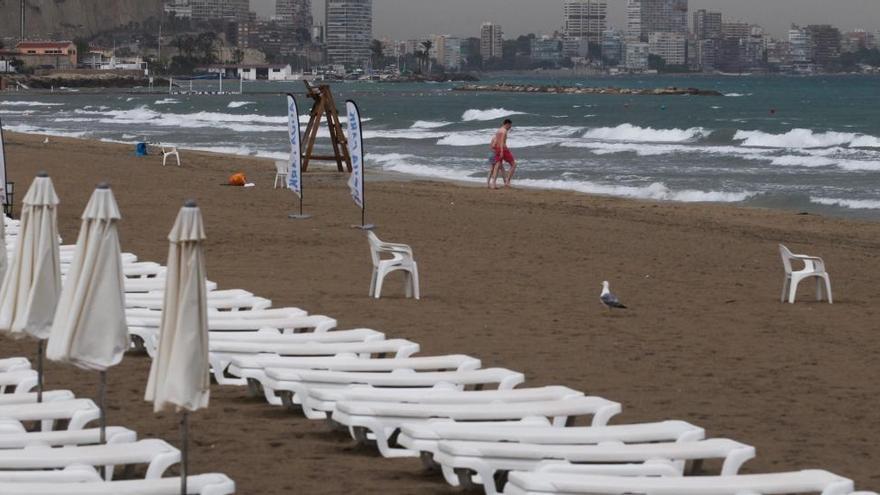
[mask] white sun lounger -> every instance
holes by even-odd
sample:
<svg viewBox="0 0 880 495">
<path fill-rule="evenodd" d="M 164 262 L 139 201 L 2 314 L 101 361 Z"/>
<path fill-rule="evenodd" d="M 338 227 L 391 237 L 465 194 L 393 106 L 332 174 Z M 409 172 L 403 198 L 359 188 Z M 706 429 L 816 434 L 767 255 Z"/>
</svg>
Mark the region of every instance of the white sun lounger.
<svg viewBox="0 0 880 495">
<path fill-rule="evenodd" d="M 164 291 L 166 283 L 165 278 L 151 278 L 147 279 L 125 279 L 124 283 L 125 293 L 143 293 L 159 291 Z M 206 281 L 206 291 L 212 291 L 217 289 L 217 283 L 212 281 Z"/>
<path fill-rule="evenodd" d="M 17 369 L 12 371 L 0 372 L 0 395 L 8 394 L 12 389 L 17 394 L 21 394 L 31 391 L 37 384 L 38 378 L 38 374 L 36 370 L 26 369 Z"/>
<path fill-rule="evenodd" d="M 13 371 L 19 369 L 30 369 L 31 367 L 30 361 L 26 358 L 22 357 L 13 357 L 9 358 L 0 359 L 0 372 Z"/>
<path fill-rule="evenodd" d="M 324 370 L 359 372 L 388 372 L 396 370 L 429 371 L 465 371 L 477 369 L 482 365 L 478 359 L 463 355 L 431 356 L 384 359 L 364 359 L 354 355 L 339 355 L 328 357 L 295 357 L 271 355 L 258 355 L 254 356 L 234 357 L 228 367 L 228 373 L 246 380 L 251 392 L 256 395 L 261 387 L 268 402 L 273 405 L 282 405 L 281 399 L 272 392 L 267 394 L 268 388 L 263 386 L 265 379 L 265 368 L 285 369 Z M 337 332 L 329 332 L 322 335 L 331 336 Z"/>
<path fill-rule="evenodd" d="M 272 304 L 271 300 L 255 296 L 250 292 L 238 289 L 230 290 L 216 290 L 207 293 L 207 305 L 209 311 L 231 312 L 264 309 L 269 308 Z M 144 293 L 125 293 L 126 308 L 142 308 L 161 311 L 164 303 L 164 290 Z"/>
<path fill-rule="evenodd" d="M 100 482 L 72 483 L 62 485 L 51 483 L 0 483 L 0 493 L 7 495 L 180 495 L 180 478 L 162 478 L 158 479 Z M 187 495 L 229 495 L 235 493 L 235 485 L 233 481 L 223 474 L 205 474 L 187 477 Z"/>
<path fill-rule="evenodd" d="M 42 425 L 42 431 L 52 431 L 55 421 L 62 420 L 68 420 L 68 430 L 79 430 L 92 421 L 98 419 L 100 413 L 98 408 L 91 399 L 74 399 L 70 400 L 58 400 L 49 402 L 0 406 L 0 419 L 9 419 L 22 422 L 29 421 L 40 421 Z"/>
<path fill-rule="evenodd" d="M 210 342 L 217 347 L 219 342 L 260 343 L 265 344 L 266 353 L 242 355 L 217 352 L 211 354 L 213 372 L 218 383 L 222 385 L 248 385 L 252 396 L 257 395 L 257 388 L 264 375 L 262 370 L 266 367 L 277 364 L 283 368 L 286 361 L 307 359 L 324 360 L 334 358 L 295 358 L 281 357 L 274 353 L 274 345 L 309 343 L 342 343 L 382 341 L 386 338 L 383 333 L 368 329 L 359 329 L 312 333 L 280 334 L 273 329 L 253 333 L 237 332 L 215 332 L 210 335 Z M 243 369 L 237 367 L 233 370 L 231 366 L 235 360 L 245 364 Z"/>
<path fill-rule="evenodd" d="M 0 471 L 0 493 L 6 494 L 14 492 L 13 488 L 7 484 L 18 486 L 22 486 L 26 483 L 57 483 L 55 484 L 68 483 L 101 482 L 102 479 L 97 471 L 93 467 L 84 465 L 72 465 L 60 470 L 6 471 Z M 6 487 L 10 490 L 6 492 Z"/>
<path fill-rule="evenodd" d="M 306 370 L 266 368 L 264 386 L 267 396 L 278 394 L 281 398 L 283 404 L 290 408 L 294 408 L 294 404 L 301 404 L 305 415 L 312 419 L 326 418 L 324 411 L 315 411 L 302 403 L 313 388 L 346 388 L 353 385 L 370 385 L 376 387 L 414 388 L 419 387 L 430 388 L 441 384 L 460 389 L 470 386 L 480 388 L 491 384 L 500 389 L 507 389 L 515 387 L 523 381 L 524 377 L 521 373 L 501 368 L 495 368 L 461 371 L 441 371 L 419 372 L 407 369 L 399 369 L 386 372 L 355 372 L 324 370 Z"/>
<path fill-rule="evenodd" d="M 505 495 L 617 495 L 632 494 L 655 495 L 771 495 L 813 493 L 824 495 L 855 495 L 853 481 L 823 470 L 805 470 L 793 472 L 728 476 L 662 477 L 631 477 L 588 475 L 572 475 L 538 472 L 511 472 L 504 491 Z M 870 492 L 858 492 L 866 495 Z"/>
<path fill-rule="evenodd" d="M 82 446 L 71 446 L 60 448 L 37 446 L 16 450 L 0 450 L 0 469 L 16 470 L 58 469 L 77 464 L 96 466 L 107 466 L 107 480 L 112 479 L 113 467 L 117 465 L 148 464 L 145 479 L 160 478 L 167 469 L 180 461 L 180 452 L 165 441 L 157 439 L 148 439 L 129 443 Z"/>
<path fill-rule="evenodd" d="M 309 314 L 302 309 L 290 307 L 284 307 L 232 312 L 214 311 L 209 311 L 209 321 L 238 320 L 257 320 L 264 321 L 285 320 L 291 318 L 307 316 Z M 126 318 L 138 321 L 139 326 L 158 326 L 161 319 L 161 310 L 155 310 L 144 308 L 128 308 L 126 311 Z M 274 326 L 267 323 L 265 326 Z"/>
<path fill-rule="evenodd" d="M 123 266 L 123 274 L 128 279 L 140 279 L 163 278 L 167 271 L 166 267 L 154 262 L 137 262 Z"/>
<path fill-rule="evenodd" d="M 648 461 L 662 459 L 670 460 L 676 463 L 680 472 L 684 470 L 685 462 L 712 459 L 723 459 L 722 476 L 736 475 L 743 463 L 756 456 L 754 447 L 727 439 L 710 439 L 701 441 L 630 444 L 619 442 L 605 442 L 595 445 L 544 445 L 520 443 L 492 442 L 440 441 L 433 459 L 442 467 L 447 477 L 453 472 L 458 475 L 460 483 L 466 486 L 476 483 L 482 484 L 487 495 L 497 494 L 496 484 L 504 485 L 506 472 L 513 471 L 530 471 L 549 461 L 566 461 L 576 463 L 605 464 L 619 464 L 623 463 L 642 464 Z M 586 472 L 590 472 L 591 466 L 578 466 Z"/>
<path fill-rule="evenodd" d="M 22 449 L 29 446 L 39 445 L 52 447 L 94 445 L 100 443 L 100 429 L 94 428 L 79 430 L 69 430 L 38 432 L 28 432 L 24 431 L 16 432 L 9 432 L 5 427 L 0 427 L 0 450 L 15 449 Z M 106 430 L 106 443 L 110 444 L 135 442 L 137 438 L 136 432 L 122 427 L 108 426 Z"/>
<path fill-rule="evenodd" d="M 533 388 L 490 390 L 459 390 L 447 383 L 442 383 L 431 388 L 378 388 L 371 386 L 354 386 L 343 388 L 310 388 L 305 396 L 301 397 L 304 412 L 311 419 L 319 419 L 332 413 L 335 408 L 335 403 L 341 401 L 365 401 L 433 404 L 480 404 L 494 402 L 523 402 L 560 400 L 585 395 L 581 392 L 562 386 L 552 386 Z"/>
<path fill-rule="evenodd" d="M 37 402 L 37 392 L 28 392 L 26 393 L 4 394 L 0 394 L 0 406 L 15 405 L 33 404 Z M 47 402 L 63 400 L 69 400 L 75 398 L 73 392 L 69 390 L 52 390 L 43 392 L 43 402 Z"/>
<path fill-rule="evenodd" d="M 605 426 L 609 419 L 621 411 L 621 405 L 603 398 L 589 397 L 573 397 L 563 400 L 508 403 L 487 403 L 475 408 L 473 404 L 425 404 L 362 402 L 337 402 L 331 418 L 339 424 L 347 426 L 357 440 L 362 441 L 372 434 L 382 455 L 386 457 L 406 457 L 419 456 L 418 452 L 399 447 L 391 448 L 388 442 L 403 424 L 426 422 L 434 418 L 445 418 L 460 421 L 513 421 L 536 417 L 550 418 L 555 425 L 567 425 L 579 416 L 593 416 L 592 426 Z"/>
</svg>

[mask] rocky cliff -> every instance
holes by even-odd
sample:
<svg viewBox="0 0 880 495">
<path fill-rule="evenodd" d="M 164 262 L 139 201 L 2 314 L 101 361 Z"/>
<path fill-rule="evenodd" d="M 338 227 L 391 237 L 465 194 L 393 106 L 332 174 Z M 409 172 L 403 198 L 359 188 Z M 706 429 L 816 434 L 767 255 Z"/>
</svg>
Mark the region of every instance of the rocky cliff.
<svg viewBox="0 0 880 495">
<path fill-rule="evenodd" d="M 26 22 L 27 36 L 32 39 L 73 38 L 79 36 L 85 37 L 133 22 L 141 22 L 151 17 L 158 17 L 162 10 L 162 0 L 26 0 Z M 18 38 L 21 0 L 0 0 L 0 37 Z"/>
</svg>

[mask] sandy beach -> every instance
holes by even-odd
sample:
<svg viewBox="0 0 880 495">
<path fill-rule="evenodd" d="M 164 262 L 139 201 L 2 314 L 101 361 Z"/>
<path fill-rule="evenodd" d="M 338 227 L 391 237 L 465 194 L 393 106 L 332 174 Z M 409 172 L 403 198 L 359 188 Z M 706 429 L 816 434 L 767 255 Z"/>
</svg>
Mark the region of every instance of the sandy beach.
<svg viewBox="0 0 880 495">
<path fill-rule="evenodd" d="M 621 402 L 625 408 L 613 423 L 681 419 L 705 427 L 710 436 L 732 438 L 756 446 L 759 456 L 745 465 L 745 473 L 821 467 L 854 479 L 860 489 L 880 489 L 878 349 L 877 269 L 880 264 L 880 224 L 796 213 L 715 205 L 659 203 L 536 190 L 488 191 L 484 188 L 418 180 L 388 180 L 370 173 L 366 191 L 368 221 L 377 224 L 380 238 L 413 245 L 422 278 L 422 301 L 404 299 L 401 277 L 390 277 L 382 300 L 368 299 L 370 260 L 364 233 L 348 227 L 360 221 L 360 212 L 349 198 L 345 175 L 313 171 L 305 175 L 307 221 L 287 220 L 297 203 L 290 191 L 273 189 L 274 168 L 270 160 L 182 151 L 183 167 L 161 167 L 161 157 L 135 158 L 132 146 L 57 138 L 44 145 L 41 137 L 7 133 L 8 175 L 16 184 L 16 215 L 29 182 L 39 169 L 50 172 L 61 200 L 58 220 L 65 243 L 75 243 L 80 215 L 95 184 L 107 179 L 112 185 L 123 214 L 120 230 L 123 250 L 165 265 L 168 233 L 177 210 L 187 198 L 197 199 L 206 219 L 208 276 L 223 288 L 241 288 L 273 300 L 274 306 L 295 306 L 338 319 L 341 328 L 371 328 L 421 343 L 422 354 L 463 353 L 481 358 L 484 366 L 499 366 L 525 372 L 528 385 L 561 384 Z M 235 480 L 240 494 L 452 493 L 441 478 L 423 473 L 418 459 L 386 460 L 319 423 L 248 397 L 244 388 L 214 386 L 209 409 L 192 416 L 192 472 L 224 472 Z M 155 416 L 143 397 L 150 362 L 146 356 L 130 355 L 109 373 L 109 424 L 129 426 L 144 436 L 179 442 L 175 416 Z M 826 259 L 836 304 L 815 303 L 812 284 L 804 283 L 798 305 L 779 304 L 783 272 L 777 252 L 777 242 Z M 46 387 L 71 389 L 79 396 L 95 396 L 97 376 L 50 363 L 46 372 Z M 610 314 L 597 302 L 604 279 L 631 309 Z M 34 356 L 35 343 L 2 338 L 2 356 Z M 257 187 L 246 189 L 221 186 L 228 175 L 242 170 Z"/>
</svg>

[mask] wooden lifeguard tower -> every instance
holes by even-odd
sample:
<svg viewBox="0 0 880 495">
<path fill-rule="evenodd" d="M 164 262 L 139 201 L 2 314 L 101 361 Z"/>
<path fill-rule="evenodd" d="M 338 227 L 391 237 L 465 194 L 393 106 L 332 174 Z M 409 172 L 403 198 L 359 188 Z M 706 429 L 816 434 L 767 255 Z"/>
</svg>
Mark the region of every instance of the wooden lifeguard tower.
<svg viewBox="0 0 880 495">
<path fill-rule="evenodd" d="M 304 81 L 307 89 L 307 96 L 314 100 L 309 119 L 304 136 L 305 150 L 302 162 L 302 171 L 306 172 L 311 160 L 330 161 L 336 161 L 339 172 L 352 172 L 352 166 L 348 148 L 348 142 L 342 127 L 335 102 L 329 85 L 324 84 L 317 86 L 311 85 L 308 81 Z M 313 153 L 318 131 L 321 123 L 322 117 L 326 117 L 334 156 L 328 156 L 314 155 Z"/>
</svg>

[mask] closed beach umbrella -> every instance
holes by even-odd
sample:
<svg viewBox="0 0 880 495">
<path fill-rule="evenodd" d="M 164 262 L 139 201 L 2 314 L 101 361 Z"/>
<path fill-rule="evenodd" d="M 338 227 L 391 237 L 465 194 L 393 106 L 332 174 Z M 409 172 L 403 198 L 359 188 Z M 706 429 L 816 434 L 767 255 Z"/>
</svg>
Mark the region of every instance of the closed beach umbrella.
<svg viewBox="0 0 880 495">
<path fill-rule="evenodd" d="M 14 255 L 5 275 L 0 290 L 0 329 L 15 337 L 29 335 L 38 339 L 38 401 L 42 401 L 42 355 L 43 339 L 48 338 L 61 289 L 61 277 L 57 220 L 57 207 L 59 200 L 48 174 L 40 172 L 33 182 L 24 198 L 18 237 Z"/>
<path fill-rule="evenodd" d="M 63 286 L 46 352 L 47 357 L 52 360 L 70 363 L 87 370 L 104 371 L 120 362 L 129 344 L 129 339 L 125 313 L 124 280 L 117 224 L 122 217 L 110 187 L 102 183 L 94 192 L 82 216 L 82 223 L 71 264 Z"/>
<path fill-rule="evenodd" d="M 1 284 L 8 266 L 8 254 L 6 244 L 6 236 L 5 229 L 6 217 L 4 213 L 0 213 L 0 282 Z"/>
<path fill-rule="evenodd" d="M 190 200 L 180 211 L 169 235 L 170 246 L 167 264 L 166 283 L 158 349 L 151 368 L 145 396 L 146 401 L 153 401 L 155 412 L 167 410 L 182 412 L 181 427 L 182 436 L 181 463 L 181 494 L 186 493 L 188 413 L 206 407 L 209 401 L 210 381 L 209 377 L 206 272 L 202 242 L 205 238 L 204 226 L 199 208 Z"/>
</svg>

